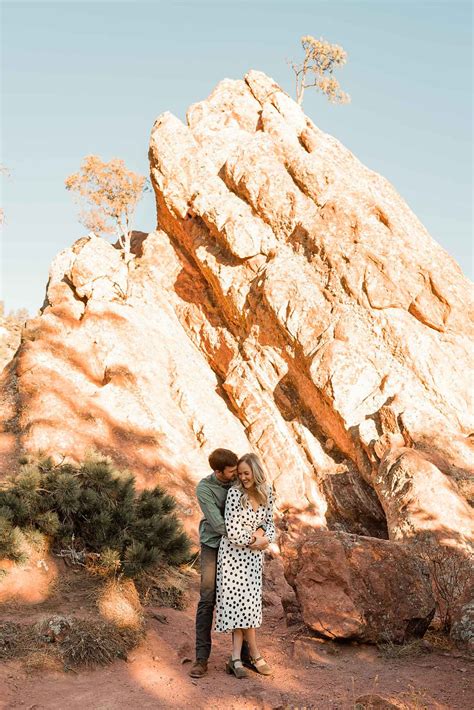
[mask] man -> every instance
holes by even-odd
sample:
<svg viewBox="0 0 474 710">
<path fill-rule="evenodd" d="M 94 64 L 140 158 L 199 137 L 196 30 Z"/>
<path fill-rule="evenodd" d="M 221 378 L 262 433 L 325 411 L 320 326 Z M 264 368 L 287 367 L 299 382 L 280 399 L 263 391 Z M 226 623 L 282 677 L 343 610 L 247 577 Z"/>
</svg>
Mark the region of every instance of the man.
<svg viewBox="0 0 474 710">
<path fill-rule="evenodd" d="M 207 672 L 207 667 L 211 649 L 211 633 L 215 603 L 217 555 L 221 537 L 226 534 L 224 515 L 227 493 L 237 474 L 238 457 L 234 452 L 222 448 L 214 450 L 208 458 L 212 473 L 200 481 L 196 489 L 197 498 L 204 517 L 200 521 L 199 530 L 201 549 L 201 575 L 200 596 L 196 617 L 196 659 L 188 674 L 195 678 L 203 677 Z M 267 537 L 261 536 L 250 546 L 254 549 L 265 549 L 268 545 Z M 242 648 L 243 658 L 247 649 Z"/>
</svg>

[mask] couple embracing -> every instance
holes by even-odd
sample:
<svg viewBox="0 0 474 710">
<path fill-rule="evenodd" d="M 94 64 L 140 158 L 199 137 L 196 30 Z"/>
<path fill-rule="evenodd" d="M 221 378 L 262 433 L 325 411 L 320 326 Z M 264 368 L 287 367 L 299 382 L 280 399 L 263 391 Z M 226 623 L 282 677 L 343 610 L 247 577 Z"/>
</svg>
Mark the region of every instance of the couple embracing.
<svg viewBox="0 0 474 710">
<path fill-rule="evenodd" d="M 217 449 L 208 457 L 212 473 L 200 481 L 196 489 L 198 501 L 204 516 L 199 527 L 201 550 L 201 586 L 196 618 L 196 660 L 190 671 L 192 678 L 206 675 L 211 646 L 211 634 L 214 606 L 216 610 L 215 632 L 232 632 L 232 651 L 225 670 L 240 679 L 248 676 L 245 665 L 264 675 L 271 674 L 271 669 L 258 651 L 256 630 L 262 624 L 262 585 L 263 551 L 275 538 L 275 529 L 273 521 L 273 495 L 258 457 L 252 453 L 239 457 L 228 449 Z"/>
</svg>

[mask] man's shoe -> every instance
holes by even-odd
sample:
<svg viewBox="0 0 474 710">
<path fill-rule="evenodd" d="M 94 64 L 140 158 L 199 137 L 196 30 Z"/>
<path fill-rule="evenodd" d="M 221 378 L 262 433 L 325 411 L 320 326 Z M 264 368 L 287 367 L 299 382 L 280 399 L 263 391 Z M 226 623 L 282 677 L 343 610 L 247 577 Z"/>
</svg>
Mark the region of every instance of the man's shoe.
<svg viewBox="0 0 474 710">
<path fill-rule="evenodd" d="M 207 660 L 197 659 L 192 666 L 189 672 L 189 675 L 194 678 L 198 678 L 202 677 L 206 674 L 208 669 L 208 665 Z"/>
</svg>

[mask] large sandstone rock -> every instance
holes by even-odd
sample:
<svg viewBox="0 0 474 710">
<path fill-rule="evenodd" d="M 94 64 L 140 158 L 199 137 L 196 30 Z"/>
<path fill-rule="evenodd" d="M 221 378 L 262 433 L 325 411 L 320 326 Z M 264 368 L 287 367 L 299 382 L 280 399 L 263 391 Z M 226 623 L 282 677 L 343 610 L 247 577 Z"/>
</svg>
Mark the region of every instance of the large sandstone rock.
<svg viewBox="0 0 474 710">
<path fill-rule="evenodd" d="M 472 465 L 470 387 L 467 371 L 472 359 L 472 302 L 470 286 L 453 260 L 433 240 L 389 183 L 363 165 L 335 139 L 319 130 L 272 80 L 258 72 L 250 72 L 243 81 L 222 81 L 208 99 L 188 110 L 188 127 L 168 113 L 157 118 L 150 144 L 151 173 L 157 201 L 158 223 L 190 261 L 196 280 L 206 283 L 206 301 L 198 290 L 191 299 L 193 322 L 184 326 L 219 378 L 253 445 L 269 466 L 282 507 L 305 508 L 315 526 L 329 520 L 341 529 L 383 536 L 385 532 L 397 539 L 404 534 L 404 486 L 415 470 L 404 466 L 402 479 L 388 482 L 376 445 L 386 433 L 387 409 L 417 458 L 424 484 L 409 484 L 419 511 L 429 510 L 432 528 L 440 524 L 463 545 L 472 533 L 472 514 L 463 497 L 470 495 Z M 444 500 L 449 499 L 449 515 L 443 515 Z"/>
<path fill-rule="evenodd" d="M 424 634 L 434 616 L 435 604 L 427 566 L 411 554 L 410 550 L 399 543 L 348 534 L 320 530 L 307 533 L 302 541 L 297 537 L 297 544 L 293 543 L 289 535 L 282 536 L 287 578 L 295 588 L 305 622 L 310 628 L 326 637 L 336 639 L 358 639 L 371 642 L 403 642 Z"/>
<path fill-rule="evenodd" d="M 218 445 L 260 453 L 275 487 L 279 510 L 297 516 L 301 528 L 324 528 L 405 543 L 428 533 L 436 540 L 465 552 L 472 537 L 472 412 L 468 372 L 473 360 L 471 287 L 452 258 L 435 243 L 389 182 L 364 166 L 334 138 L 320 131 L 270 78 L 253 70 L 242 80 L 221 82 L 207 99 L 189 108 L 186 125 L 169 113 L 161 114 L 153 126 L 149 154 L 158 218 L 157 231 L 133 236 L 134 259 L 124 260 L 118 249 L 90 234 L 62 252 L 52 264 L 42 315 L 27 324 L 20 349 L 2 376 L 0 456 L 4 473 L 11 472 L 21 452 L 41 450 L 80 458 L 91 447 L 110 454 L 119 465 L 131 467 L 145 486 L 160 481 L 177 495 L 184 516 L 194 523 L 194 484 L 207 470 L 207 454 Z M 386 552 L 385 567 L 400 573 L 400 553 Z M 370 560 L 377 542 L 359 543 Z"/>
</svg>

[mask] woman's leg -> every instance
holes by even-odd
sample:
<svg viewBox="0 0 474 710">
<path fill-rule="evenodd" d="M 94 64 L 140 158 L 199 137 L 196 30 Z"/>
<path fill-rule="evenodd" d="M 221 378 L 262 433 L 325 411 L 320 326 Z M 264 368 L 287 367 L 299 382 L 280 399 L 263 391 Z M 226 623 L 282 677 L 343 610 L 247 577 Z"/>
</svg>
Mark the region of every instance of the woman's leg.
<svg viewBox="0 0 474 710">
<path fill-rule="evenodd" d="M 244 636 L 249 648 L 251 658 L 254 669 L 259 673 L 266 675 L 270 675 L 272 671 L 270 667 L 261 655 L 258 649 L 256 637 L 256 629 L 254 628 L 244 629 Z"/>
<path fill-rule="evenodd" d="M 256 629 L 254 628 L 243 629 L 243 634 L 249 648 L 250 655 L 252 658 L 256 658 L 260 655 L 259 652 L 256 639 Z"/>
<path fill-rule="evenodd" d="M 240 660 L 241 656 L 241 651 L 244 634 L 242 629 L 235 629 L 232 633 L 233 648 L 232 649 L 232 660 Z"/>
<path fill-rule="evenodd" d="M 244 667 L 241 658 L 241 651 L 243 639 L 243 629 L 235 629 L 232 633 L 232 640 L 233 644 L 232 653 L 232 660 L 226 663 L 226 672 L 229 674 L 233 673 L 238 678 L 248 678 L 248 672 Z"/>
</svg>

